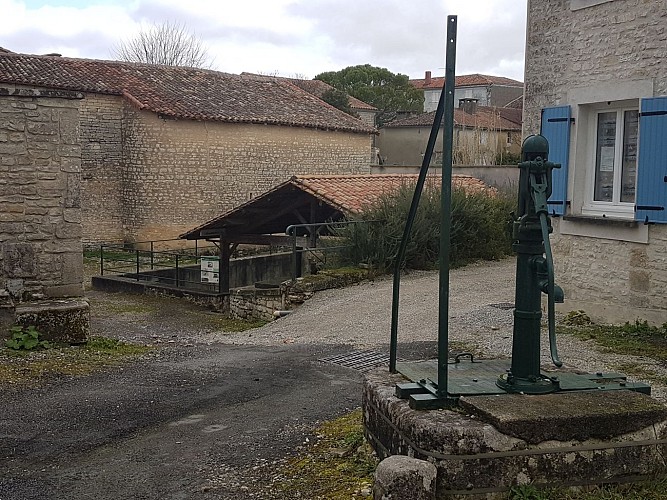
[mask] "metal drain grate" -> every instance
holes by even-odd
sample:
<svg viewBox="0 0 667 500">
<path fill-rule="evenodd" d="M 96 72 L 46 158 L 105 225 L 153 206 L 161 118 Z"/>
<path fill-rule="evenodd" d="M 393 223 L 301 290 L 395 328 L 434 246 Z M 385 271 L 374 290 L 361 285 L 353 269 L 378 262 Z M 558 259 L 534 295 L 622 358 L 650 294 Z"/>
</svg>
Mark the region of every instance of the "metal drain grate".
<svg viewBox="0 0 667 500">
<path fill-rule="evenodd" d="M 376 367 L 389 364 L 389 354 L 383 354 L 372 351 L 353 351 L 353 352 L 327 357 L 319 359 L 319 361 L 343 366 L 364 372 Z"/>
<path fill-rule="evenodd" d="M 490 308 L 491 307 L 497 308 L 503 310 L 511 310 L 515 308 L 515 304 L 514 303 L 506 302 L 501 302 L 503 303 L 489 304 Z"/>
</svg>

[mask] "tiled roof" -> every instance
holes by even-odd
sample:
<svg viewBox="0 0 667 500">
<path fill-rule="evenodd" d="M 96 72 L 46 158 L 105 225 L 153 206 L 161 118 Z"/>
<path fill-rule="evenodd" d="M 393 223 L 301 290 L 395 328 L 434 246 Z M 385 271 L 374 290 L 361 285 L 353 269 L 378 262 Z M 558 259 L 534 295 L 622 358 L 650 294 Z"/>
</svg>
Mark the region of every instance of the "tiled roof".
<svg viewBox="0 0 667 500">
<path fill-rule="evenodd" d="M 517 87 L 523 87 L 523 83 L 519 81 L 504 77 L 490 75 L 476 74 L 462 75 L 455 77 L 455 87 L 465 87 L 482 86 L 499 85 Z M 445 77 L 432 77 L 428 82 L 424 79 L 414 79 L 409 81 L 413 86 L 419 89 L 442 89 L 444 84 Z"/>
<path fill-rule="evenodd" d="M 272 79 L 271 78 L 287 81 L 295 85 L 305 91 L 321 99 L 325 92 L 334 88 L 325 82 L 320 80 L 312 80 L 292 78 L 258 75 L 243 72 L 241 76 L 255 76 Z M 369 111 L 377 111 L 377 108 L 354 97 L 348 95 L 350 107 L 353 109 Z"/>
<path fill-rule="evenodd" d="M 323 175 L 295 176 L 289 181 L 323 201 L 339 208 L 342 212 L 352 214 L 361 212 L 367 206 L 378 200 L 381 196 L 391 192 L 403 185 L 414 185 L 418 178 L 418 174 L 360 174 L 358 175 Z M 460 175 L 452 175 L 452 183 L 454 187 L 460 187 L 473 192 L 485 191 L 491 189 L 479 179 L 470 176 Z M 439 184 L 441 180 L 439 175 L 429 175 L 430 180 Z"/>
<path fill-rule="evenodd" d="M 202 239 L 202 233 L 224 233 L 228 238 L 233 238 L 235 234 L 274 234 L 284 232 L 289 225 L 304 223 L 298 213 L 300 209 L 305 214 L 312 213 L 311 222 L 323 222 L 329 220 L 338 220 L 346 215 L 354 215 L 359 213 L 367 206 L 378 200 L 380 196 L 394 191 L 402 185 L 415 186 L 418 174 L 366 174 L 364 175 L 313 175 L 295 176 L 252 199 L 179 236 L 188 239 Z M 494 195 L 495 189 L 488 186 L 478 179 L 462 175 L 452 175 L 452 186 L 464 188 L 469 192 L 488 192 Z M 427 182 L 439 186 L 441 182 L 441 175 L 428 174 Z M 313 205 L 313 198 L 319 202 Z"/>
<path fill-rule="evenodd" d="M 521 110 L 511 110 L 508 108 L 499 108 L 478 106 L 474 114 L 466 113 L 462 108 L 455 108 L 454 113 L 454 122 L 455 126 L 467 128 L 475 128 L 514 131 L 514 130 L 521 131 L 521 124 L 520 117 L 518 122 L 514 121 L 517 117 L 517 111 L 521 113 Z M 435 111 L 433 111 L 390 122 L 384 125 L 385 128 L 412 127 L 428 127 L 432 126 L 435 116 Z M 511 115 L 512 120 L 507 119 Z"/>
<path fill-rule="evenodd" d="M 285 81 L 229 74 L 215 71 L 192 68 L 58 57 L 0 53 L 0 83 L 43 87 L 124 96 L 139 108 L 174 118 L 293 126 L 360 133 L 374 133 L 375 129 L 325 103 L 312 95 Z"/>
</svg>

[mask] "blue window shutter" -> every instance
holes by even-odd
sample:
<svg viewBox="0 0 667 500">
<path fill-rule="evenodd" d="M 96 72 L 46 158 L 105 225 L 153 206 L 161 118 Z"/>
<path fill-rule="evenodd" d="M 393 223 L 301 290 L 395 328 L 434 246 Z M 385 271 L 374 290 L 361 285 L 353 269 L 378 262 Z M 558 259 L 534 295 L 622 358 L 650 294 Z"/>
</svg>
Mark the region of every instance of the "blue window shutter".
<svg viewBox="0 0 667 500">
<path fill-rule="evenodd" d="M 636 220 L 646 222 L 667 223 L 667 97 L 659 97 L 642 99 L 640 113 L 638 159 L 636 193 Z"/>
<path fill-rule="evenodd" d="M 569 154 L 570 143 L 571 111 L 570 106 L 560 106 L 542 109 L 541 134 L 549 141 L 549 161 L 561 164 L 561 168 L 552 170 L 552 193 L 548 201 L 549 212 L 553 215 L 564 215 L 566 209 Z"/>
</svg>

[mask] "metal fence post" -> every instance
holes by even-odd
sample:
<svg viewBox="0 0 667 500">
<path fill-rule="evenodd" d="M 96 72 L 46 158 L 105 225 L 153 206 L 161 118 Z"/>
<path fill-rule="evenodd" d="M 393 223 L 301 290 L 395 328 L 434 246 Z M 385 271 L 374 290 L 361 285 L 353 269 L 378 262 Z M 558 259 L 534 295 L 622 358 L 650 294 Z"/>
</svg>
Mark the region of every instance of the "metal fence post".
<svg viewBox="0 0 667 500">
<path fill-rule="evenodd" d="M 153 241 L 151 241 L 150 244 L 150 262 L 151 270 L 155 269 L 154 268 L 154 250 Z"/>
<path fill-rule="evenodd" d="M 175 269 L 176 281 L 176 285 L 177 289 L 180 285 L 179 276 L 179 256 L 177 253 L 175 256 Z"/>
<path fill-rule="evenodd" d="M 137 282 L 139 280 L 140 264 L 139 250 L 137 249 L 135 250 L 136 254 L 136 278 Z"/>
<path fill-rule="evenodd" d="M 103 276 L 104 274 L 104 262 L 103 253 L 104 245 L 100 245 L 100 275 Z"/>
</svg>

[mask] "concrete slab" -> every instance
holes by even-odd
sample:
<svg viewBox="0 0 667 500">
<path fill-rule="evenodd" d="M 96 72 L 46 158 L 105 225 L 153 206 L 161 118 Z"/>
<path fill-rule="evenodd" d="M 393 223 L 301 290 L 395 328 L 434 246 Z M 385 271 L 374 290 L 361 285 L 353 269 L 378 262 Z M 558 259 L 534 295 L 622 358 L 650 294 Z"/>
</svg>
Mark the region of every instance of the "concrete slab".
<svg viewBox="0 0 667 500">
<path fill-rule="evenodd" d="M 471 414 L 492 425 L 501 432 L 524 440 L 533 444 L 550 440 L 567 441 L 572 440 L 607 439 L 643 429 L 667 418 L 667 408 L 649 396 L 631 391 L 598 391 L 569 392 L 540 395 L 529 395 L 511 394 L 488 396 L 462 397 L 460 401 L 461 408 Z"/>
<path fill-rule="evenodd" d="M 363 395 L 364 422 L 366 434 L 381 458 L 399 454 L 432 462 L 438 469 L 436 499 L 459 495 L 491 495 L 509 490 L 514 485 L 523 484 L 576 486 L 659 476 L 667 473 L 667 420 L 662 405 L 643 395 L 629 395 L 627 409 L 642 416 L 636 423 L 627 417 L 622 397 L 626 392 L 600 393 L 610 399 L 618 398 L 606 416 L 600 406 L 604 397 L 594 396 L 588 410 L 589 420 L 570 421 L 573 427 L 609 427 L 601 430 L 583 429 L 567 432 L 567 414 L 576 410 L 564 407 L 579 404 L 579 399 L 553 399 L 550 404 L 537 402 L 531 411 L 525 410 L 527 401 L 543 396 L 513 395 L 504 402 L 505 396 L 481 396 L 491 399 L 474 405 L 475 411 L 471 411 L 470 398 L 457 409 L 423 411 L 410 409 L 408 401 L 395 397 L 395 384 L 408 381 L 402 376 L 380 369 L 366 373 Z M 534 428 L 553 425 L 549 417 L 554 412 L 560 433 L 543 431 L 544 440 L 533 442 L 539 438 L 536 429 L 524 436 L 519 430 L 524 422 L 542 411 L 548 412 L 533 421 Z M 617 411 L 619 425 L 609 425 Z M 493 418 L 503 430 L 490 423 Z"/>
</svg>

